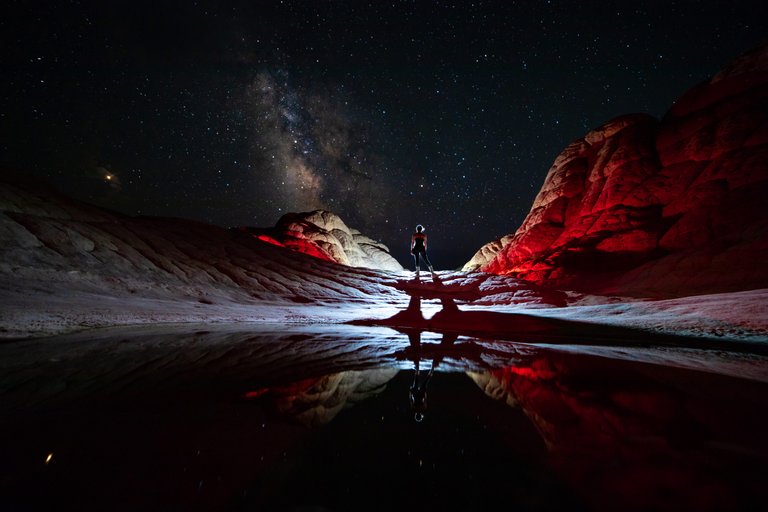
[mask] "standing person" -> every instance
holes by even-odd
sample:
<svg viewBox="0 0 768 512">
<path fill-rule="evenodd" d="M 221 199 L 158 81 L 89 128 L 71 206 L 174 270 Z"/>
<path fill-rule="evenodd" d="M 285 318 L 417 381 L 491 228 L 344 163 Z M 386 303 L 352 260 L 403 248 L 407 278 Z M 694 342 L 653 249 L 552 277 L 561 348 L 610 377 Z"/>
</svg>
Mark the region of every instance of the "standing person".
<svg viewBox="0 0 768 512">
<path fill-rule="evenodd" d="M 427 246 L 427 236 L 424 232 L 424 227 L 420 224 L 416 226 L 416 232 L 412 235 L 411 242 L 411 253 L 413 254 L 415 262 L 415 269 L 418 277 L 420 270 L 420 261 L 422 258 L 427 265 L 430 272 L 434 273 L 433 268 L 426 254 Z"/>
</svg>

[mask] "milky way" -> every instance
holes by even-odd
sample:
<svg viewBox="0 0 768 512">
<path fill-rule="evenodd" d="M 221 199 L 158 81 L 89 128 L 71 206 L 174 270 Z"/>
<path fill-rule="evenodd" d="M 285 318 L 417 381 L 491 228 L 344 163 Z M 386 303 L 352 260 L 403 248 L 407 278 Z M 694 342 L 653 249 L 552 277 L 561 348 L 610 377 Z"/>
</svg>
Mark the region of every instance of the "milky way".
<svg viewBox="0 0 768 512">
<path fill-rule="evenodd" d="M 515 230 L 524 218 L 554 158 L 568 143 L 618 115 L 642 111 L 660 117 L 681 93 L 712 75 L 733 58 L 765 41 L 766 2 L 371 2 L 234 2 L 88 2 L 8 3 L 0 20 L 4 65 L 0 110 L 3 171 L 54 185 L 66 194 L 130 214 L 188 217 L 224 226 L 270 226 L 285 212 L 326 208 L 339 213 L 349 225 L 389 245 L 395 257 L 408 264 L 408 236 L 418 222 L 431 234 L 430 256 L 438 269 L 459 267 L 482 243 Z"/>
<path fill-rule="evenodd" d="M 382 197 L 391 198 L 388 178 L 381 175 L 367 139 L 365 126 L 353 121 L 343 103 L 334 98 L 331 94 L 307 91 L 292 85 L 289 73 L 283 72 L 270 73 L 262 70 L 245 90 L 244 101 L 248 114 L 252 167 L 257 170 L 259 187 L 270 191 L 270 201 L 280 211 L 301 211 L 319 209 L 348 212 L 358 221 L 370 225 L 384 214 L 384 209 L 375 207 Z M 271 206 L 264 213 L 269 215 Z"/>
</svg>

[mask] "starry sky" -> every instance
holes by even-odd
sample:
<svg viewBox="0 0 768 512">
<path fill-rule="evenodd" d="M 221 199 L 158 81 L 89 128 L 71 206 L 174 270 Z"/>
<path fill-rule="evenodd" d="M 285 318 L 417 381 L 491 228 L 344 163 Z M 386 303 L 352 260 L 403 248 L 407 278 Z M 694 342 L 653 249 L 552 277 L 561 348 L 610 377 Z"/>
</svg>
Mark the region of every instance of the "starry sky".
<svg viewBox="0 0 768 512">
<path fill-rule="evenodd" d="M 4 76 L 0 88 L 0 172 L 39 180 L 69 195 L 128 214 L 191 218 L 223 226 L 271 226 L 286 212 L 324 208 L 340 214 L 347 224 L 386 244 L 401 263 L 410 265 L 410 232 L 421 222 L 430 236 L 430 256 L 437 269 L 457 268 L 486 242 L 518 229 L 556 156 L 570 142 L 618 115 L 642 111 L 660 118 L 676 98 L 744 52 L 767 41 L 768 2 L 760 1 L 652 1 L 648 2 L 500 1 L 173 1 L 129 2 L 4 2 L 0 19 Z"/>
</svg>

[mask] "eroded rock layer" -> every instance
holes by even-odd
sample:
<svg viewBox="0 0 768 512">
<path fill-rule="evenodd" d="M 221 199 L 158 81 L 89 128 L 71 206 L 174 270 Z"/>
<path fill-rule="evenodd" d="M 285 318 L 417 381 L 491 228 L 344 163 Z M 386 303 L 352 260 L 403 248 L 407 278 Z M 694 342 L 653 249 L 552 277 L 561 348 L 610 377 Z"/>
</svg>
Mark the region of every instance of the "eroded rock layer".
<svg viewBox="0 0 768 512">
<path fill-rule="evenodd" d="M 322 313 L 307 308 L 362 302 L 372 294 L 384 297 L 401 296 L 401 292 L 383 284 L 387 277 L 369 269 L 358 269 L 310 257 L 263 242 L 246 233 L 183 219 L 140 217 L 130 217 L 75 201 L 37 184 L 0 183 L 0 337 L 39 335 L 79 328 L 121 324 L 163 322 L 265 320 L 277 322 L 307 316 L 318 318 Z M 300 314 L 295 307 L 308 311 Z"/>
<path fill-rule="evenodd" d="M 316 210 L 311 212 L 297 213 L 289 213 L 280 218 L 275 227 L 267 230 L 255 230 L 259 239 L 319 258 L 349 266 L 395 271 L 403 270 L 402 266 L 391 256 L 387 247 L 383 244 L 365 236 L 355 229 L 349 228 L 337 214 L 323 210 Z"/>
<path fill-rule="evenodd" d="M 613 120 L 569 145 L 555 160 L 527 218 L 514 234 L 482 247 L 464 269 L 515 275 L 540 284 L 610 293 L 656 296 L 670 296 L 768 287 L 768 267 L 762 264 L 768 247 L 768 219 L 764 199 L 768 194 L 768 44 L 739 58 L 710 80 L 687 92 L 660 121 L 643 114 L 626 115 Z"/>
</svg>

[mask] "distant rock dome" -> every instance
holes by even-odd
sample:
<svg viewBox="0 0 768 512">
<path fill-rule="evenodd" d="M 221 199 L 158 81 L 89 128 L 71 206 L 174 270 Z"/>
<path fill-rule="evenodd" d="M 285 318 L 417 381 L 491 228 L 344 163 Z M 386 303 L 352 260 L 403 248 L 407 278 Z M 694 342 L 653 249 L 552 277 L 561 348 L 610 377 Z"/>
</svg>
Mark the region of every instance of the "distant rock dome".
<svg viewBox="0 0 768 512">
<path fill-rule="evenodd" d="M 348 227 L 337 214 L 323 210 L 315 210 L 310 212 L 288 213 L 279 219 L 275 227 L 260 232 L 262 240 L 273 242 L 296 251 L 349 266 L 392 271 L 400 271 L 404 269 L 390 254 L 387 246 L 362 234 L 358 230 Z"/>
</svg>

